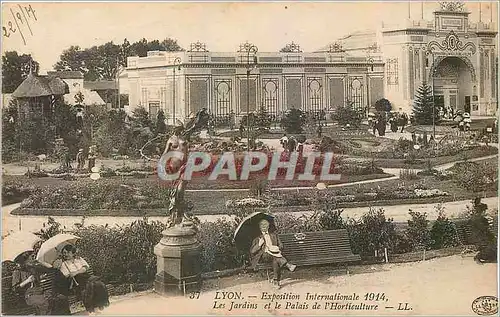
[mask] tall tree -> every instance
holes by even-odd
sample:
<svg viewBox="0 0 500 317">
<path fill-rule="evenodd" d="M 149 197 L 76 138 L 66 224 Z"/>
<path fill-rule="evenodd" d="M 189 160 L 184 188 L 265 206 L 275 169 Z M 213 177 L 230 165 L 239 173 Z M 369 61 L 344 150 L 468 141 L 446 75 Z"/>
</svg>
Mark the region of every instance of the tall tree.
<svg viewBox="0 0 500 317">
<path fill-rule="evenodd" d="M 416 93 L 416 97 L 414 102 L 413 111 L 415 118 L 417 124 L 424 125 L 431 125 L 433 122 L 433 111 L 434 105 L 431 87 L 424 82 L 418 89 Z M 439 113 L 438 109 L 434 109 L 434 119 L 436 123 L 439 118 Z"/>
<path fill-rule="evenodd" d="M 2 57 L 2 93 L 10 93 L 14 92 L 27 76 L 30 72 L 30 67 L 34 74 L 38 74 L 39 68 L 38 62 L 34 61 L 31 55 L 25 54 L 20 55 L 15 51 L 7 51 Z"/>
<path fill-rule="evenodd" d="M 83 73 L 86 80 L 114 80 L 119 66 L 126 66 L 126 61 L 127 57 L 134 56 L 146 57 L 148 51 L 158 50 L 163 51 L 182 51 L 183 49 L 178 45 L 176 40 L 170 38 L 166 38 L 161 42 L 158 40 L 149 41 L 144 38 L 139 41 L 131 44 L 126 38 L 122 44 L 116 44 L 111 41 L 101 45 L 85 49 L 82 49 L 78 46 L 73 46 L 63 51 L 58 62 L 53 66 L 57 70 L 66 70 L 79 71 Z"/>
<path fill-rule="evenodd" d="M 160 44 L 164 51 L 184 51 L 184 49 L 178 44 L 177 40 L 170 38 L 165 38 Z"/>
<path fill-rule="evenodd" d="M 284 127 L 287 133 L 302 133 L 303 131 L 303 127 L 305 123 L 305 117 L 304 113 L 299 109 L 293 108 L 283 117 L 282 122 L 282 124 Z"/>
</svg>

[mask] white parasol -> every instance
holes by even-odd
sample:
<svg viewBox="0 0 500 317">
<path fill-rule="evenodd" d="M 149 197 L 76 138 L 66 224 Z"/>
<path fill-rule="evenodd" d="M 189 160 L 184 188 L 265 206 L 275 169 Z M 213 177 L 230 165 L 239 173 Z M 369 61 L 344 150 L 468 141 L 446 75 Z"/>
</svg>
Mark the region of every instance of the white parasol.
<svg viewBox="0 0 500 317">
<path fill-rule="evenodd" d="M 51 264 L 58 258 L 62 250 L 67 244 L 73 244 L 80 238 L 71 234 L 66 234 L 58 234 L 49 239 L 42 244 L 40 249 L 38 252 L 36 259 L 39 261 L 45 262 Z"/>
</svg>

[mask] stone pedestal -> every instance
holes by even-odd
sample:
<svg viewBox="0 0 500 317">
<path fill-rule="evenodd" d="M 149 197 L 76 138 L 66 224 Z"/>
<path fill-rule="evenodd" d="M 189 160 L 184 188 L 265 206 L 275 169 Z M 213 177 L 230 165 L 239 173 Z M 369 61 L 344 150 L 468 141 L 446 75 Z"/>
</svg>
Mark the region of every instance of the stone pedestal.
<svg viewBox="0 0 500 317">
<path fill-rule="evenodd" d="M 201 245 L 196 238 L 196 232 L 194 229 L 177 226 L 164 230 L 162 233 L 163 237 L 155 247 L 154 252 L 157 257 L 157 273 L 155 279 L 154 286 L 155 292 L 165 295 L 178 295 L 200 290 L 201 285 Z"/>
</svg>

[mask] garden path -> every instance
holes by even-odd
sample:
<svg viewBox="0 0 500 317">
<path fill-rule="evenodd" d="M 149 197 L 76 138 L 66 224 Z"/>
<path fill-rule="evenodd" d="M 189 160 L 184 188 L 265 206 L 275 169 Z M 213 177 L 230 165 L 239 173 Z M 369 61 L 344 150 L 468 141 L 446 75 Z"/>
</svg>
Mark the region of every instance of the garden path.
<svg viewBox="0 0 500 317">
<path fill-rule="evenodd" d="M 285 273 L 282 289 L 274 291 L 268 282 L 256 277 L 245 275 L 232 276 L 204 282 L 199 300 L 186 297 L 162 297 L 152 292 L 128 295 L 116 300 L 112 297 L 110 306 L 101 312 L 102 315 L 146 315 L 318 315 L 447 315 L 463 316 L 474 314 L 471 308 L 472 302 L 480 296 L 489 295 L 497 296 L 497 264 L 477 265 L 470 256 L 455 255 L 426 261 L 394 264 L 390 263 L 373 266 L 351 266 L 351 275 L 345 275 L 335 270 L 326 268 L 322 270 L 314 268 L 306 269 L 299 268 L 293 275 Z M 358 305 L 367 292 L 384 292 L 387 302 L 378 302 L 380 310 L 370 311 L 325 310 L 323 300 L 321 309 L 312 309 L 313 301 L 308 301 L 308 308 L 299 310 L 274 309 L 275 302 L 269 310 L 262 308 L 267 301 L 261 299 L 263 292 L 282 294 L 294 293 L 300 296 L 300 300 L 289 300 L 293 303 L 303 303 L 306 293 L 331 294 L 340 293 L 344 295 L 357 293 L 361 300 L 353 302 Z M 231 301 L 226 301 L 226 309 L 214 309 L 216 291 L 242 292 L 243 299 L 236 302 L 241 303 L 248 301 L 260 305 L 254 310 L 237 309 L 227 312 Z M 396 311 L 399 302 L 407 303 L 412 307 L 412 311 Z M 257 298 L 248 300 L 248 296 L 253 295 Z M 377 304 L 377 302 L 365 303 L 368 304 Z M 280 301 L 285 305 L 286 301 Z M 388 306 L 396 308 L 384 308 Z"/>
<path fill-rule="evenodd" d="M 14 232 L 19 230 L 35 232 L 41 229 L 43 224 L 47 221 L 47 216 L 24 216 L 11 215 L 12 210 L 19 207 L 20 203 L 2 207 L 2 231 L 4 235 L 10 231 Z M 406 222 L 410 217 L 408 213 L 410 209 L 414 211 L 427 213 L 429 220 L 434 220 L 438 217 L 435 209 L 436 203 L 430 203 L 426 204 L 407 204 L 388 206 L 378 206 L 375 208 L 383 208 L 387 218 L 393 218 L 395 222 Z M 141 217 L 119 216 L 92 216 L 85 218 L 85 225 L 125 225 L 137 220 L 143 219 Z M 466 206 L 471 204 L 470 200 L 447 202 L 442 204 L 448 217 L 453 218 L 459 217 L 462 212 L 466 210 Z M 69 229 L 76 223 L 81 223 L 83 217 L 79 216 L 51 216 L 57 221 Z M 353 208 L 343 208 L 343 217 L 348 217 L 357 219 L 368 211 L 368 207 L 355 207 Z M 206 221 L 213 222 L 219 219 L 224 218 L 228 219 L 231 216 L 223 215 L 199 215 L 198 217 L 202 222 Z M 498 209 L 498 197 L 482 198 L 482 202 L 488 205 L 489 209 Z M 297 217 L 305 214 L 310 215 L 313 211 L 300 211 L 291 213 Z M 164 222 L 166 218 L 164 217 L 153 216 L 148 218 L 152 221 L 156 220 Z"/>
</svg>

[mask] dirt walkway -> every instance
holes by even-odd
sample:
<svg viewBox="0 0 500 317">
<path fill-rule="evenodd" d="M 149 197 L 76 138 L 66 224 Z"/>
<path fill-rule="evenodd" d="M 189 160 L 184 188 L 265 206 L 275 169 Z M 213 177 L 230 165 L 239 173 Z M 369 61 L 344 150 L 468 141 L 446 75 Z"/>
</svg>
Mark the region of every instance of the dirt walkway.
<svg viewBox="0 0 500 317">
<path fill-rule="evenodd" d="M 353 267 L 350 277 L 336 270 L 321 269 L 320 273 L 312 269 L 304 270 L 298 269 L 295 274 L 285 273 L 282 290 L 274 291 L 268 282 L 256 277 L 250 279 L 246 276 L 227 277 L 219 280 L 206 282 L 199 299 L 192 299 L 181 297 L 161 297 L 153 292 L 111 303 L 113 304 L 101 313 L 107 315 L 203 315 L 207 314 L 216 315 L 456 315 L 475 315 L 471 309 L 472 302 L 480 296 L 488 295 L 497 296 L 497 264 L 478 265 L 470 257 L 452 256 L 423 262 L 399 264 L 387 264 L 370 267 Z M 332 300 L 340 305 L 350 303 L 356 305 L 378 305 L 376 310 L 363 310 L 329 309 L 325 309 L 327 300 L 305 300 L 306 293 L 325 295 L 339 293 L 343 295 L 358 295 L 360 300 Z M 274 294 L 300 298 L 291 300 L 274 300 L 268 310 L 263 306 L 271 301 L 262 299 L 263 293 Z M 216 296 L 222 297 L 222 292 L 236 292 L 243 297 L 239 300 L 215 300 Z M 385 300 L 378 301 L 364 301 L 365 293 L 384 293 Z M 256 309 L 234 308 L 236 304 L 256 304 Z M 319 303 L 321 309 L 312 309 L 315 302 Z M 275 309 L 276 302 L 282 305 L 280 309 Z M 398 307 L 412 309 L 397 311 Z M 225 308 L 214 308 L 223 304 Z M 235 302 L 230 312 L 231 302 Z M 288 302 L 288 309 L 284 309 Z"/>
<path fill-rule="evenodd" d="M 12 231 L 17 231 L 21 229 L 25 231 L 34 232 L 40 230 L 42 226 L 47 220 L 47 216 L 16 216 L 9 213 L 21 204 L 15 204 L 2 207 L 2 222 L 3 234 Z M 429 204 L 410 204 L 390 206 L 378 206 L 375 208 L 383 208 L 387 218 L 393 218 L 395 222 L 406 222 L 409 218 L 409 210 L 428 213 L 427 219 L 434 220 L 438 217 L 434 208 L 437 204 L 431 203 Z M 136 220 L 142 219 L 142 217 L 132 217 L 93 216 L 85 218 L 85 225 L 123 225 L 128 224 Z M 471 204 L 470 200 L 458 201 L 443 203 L 446 215 L 451 218 L 457 218 L 462 212 L 466 210 L 466 206 Z M 78 216 L 51 216 L 57 221 L 67 228 L 71 228 L 76 223 L 81 223 L 82 217 Z M 343 208 L 344 211 L 342 215 L 344 218 L 348 217 L 357 219 L 368 211 L 369 207 L 356 207 L 354 208 Z M 482 198 L 483 203 L 487 204 L 490 210 L 498 209 L 498 197 Z M 226 215 L 201 215 L 197 216 L 202 222 L 206 221 L 213 222 L 221 218 L 230 218 Z M 156 220 L 164 222 L 166 217 L 148 217 L 152 221 Z M 297 217 L 304 214 L 309 214 L 312 212 L 294 212 L 293 215 Z"/>
</svg>

